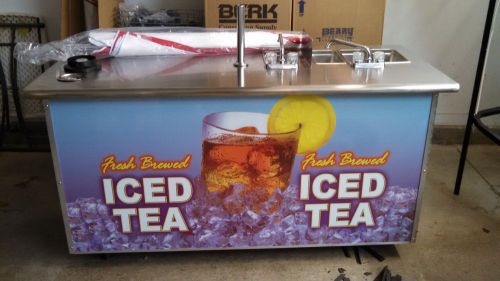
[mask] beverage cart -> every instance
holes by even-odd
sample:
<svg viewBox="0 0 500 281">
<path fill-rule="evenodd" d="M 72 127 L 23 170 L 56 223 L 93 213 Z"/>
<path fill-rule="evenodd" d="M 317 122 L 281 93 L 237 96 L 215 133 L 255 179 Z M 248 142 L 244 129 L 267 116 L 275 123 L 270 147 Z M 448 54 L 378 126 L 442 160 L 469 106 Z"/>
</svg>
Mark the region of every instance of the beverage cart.
<svg viewBox="0 0 500 281">
<path fill-rule="evenodd" d="M 438 93 L 459 91 L 459 84 L 401 47 L 371 48 L 337 40 L 331 43 L 351 45 L 339 50 L 289 50 L 285 48 L 233 55 L 160 56 L 107 58 L 99 61 L 100 70 L 70 82 L 60 82 L 64 62 L 57 63 L 24 89 L 23 97 L 44 100 L 55 172 L 69 249 L 72 254 L 197 250 L 348 246 L 409 243 L 415 241 L 424 183 L 426 156 L 429 148 Z M 276 39 L 286 40 L 276 32 Z"/>
</svg>

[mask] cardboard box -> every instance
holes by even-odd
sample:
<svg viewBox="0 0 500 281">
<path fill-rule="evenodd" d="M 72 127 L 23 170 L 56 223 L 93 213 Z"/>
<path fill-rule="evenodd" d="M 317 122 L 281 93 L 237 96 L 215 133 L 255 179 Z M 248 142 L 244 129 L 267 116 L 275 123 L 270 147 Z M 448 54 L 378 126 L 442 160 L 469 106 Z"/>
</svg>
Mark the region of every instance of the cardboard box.
<svg viewBox="0 0 500 281">
<path fill-rule="evenodd" d="M 79 0 L 62 0 L 60 4 L 61 9 L 60 14 L 60 35 L 61 39 L 65 38 L 85 30 L 84 14 L 83 5 L 83 1 Z"/>
<path fill-rule="evenodd" d="M 318 49 L 323 49 L 326 43 L 334 37 L 367 45 L 380 45 L 382 40 L 384 18 L 385 6 L 385 0 L 293 0 L 293 30 L 298 31 L 304 31 L 310 34 L 313 39 L 313 48 Z"/>
<path fill-rule="evenodd" d="M 102 28 L 109 28 L 116 27 L 117 25 L 119 13 L 118 12 L 119 3 L 122 1 L 118 0 L 109 0 L 101 1 L 103 0 L 99 1 L 98 2 L 98 7 L 99 27 Z"/>
<path fill-rule="evenodd" d="M 205 23 L 206 27 L 225 28 L 236 28 L 236 6 L 241 3 L 247 4 L 246 19 L 246 27 L 252 29 L 277 30 L 291 30 L 292 26 L 292 0 L 250 0 L 243 2 L 236 0 L 205 0 Z"/>
</svg>

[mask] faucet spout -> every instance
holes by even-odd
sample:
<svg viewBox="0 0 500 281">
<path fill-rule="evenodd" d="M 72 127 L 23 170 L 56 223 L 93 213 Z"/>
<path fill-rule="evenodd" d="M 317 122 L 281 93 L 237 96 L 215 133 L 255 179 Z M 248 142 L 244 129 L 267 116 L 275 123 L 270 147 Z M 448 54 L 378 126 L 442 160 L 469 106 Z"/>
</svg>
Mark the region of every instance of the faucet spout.
<svg viewBox="0 0 500 281">
<path fill-rule="evenodd" d="M 359 44 L 352 42 L 334 38 L 328 42 L 325 46 L 325 48 L 329 49 L 335 43 L 348 46 L 360 48 L 366 53 L 368 62 L 373 62 L 372 53 L 369 47 L 365 45 Z"/>
<path fill-rule="evenodd" d="M 283 37 L 282 33 L 279 33 L 278 40 L 278 41 L 280 45 L 280 49 L 278 57 L 278 61 L 282 64 L 286 63 L 285 62 L 285 50 Z"/>
<path fill-rule="evenodd" d="M 244 60 L 245 56 L 245 5 L 242 5 L 242 4 L 237 6 L 237 62 L 233 64 L 235 65 L 233 66 L 242 68 L 247 67 L 247 65 Z"/>
</svg>

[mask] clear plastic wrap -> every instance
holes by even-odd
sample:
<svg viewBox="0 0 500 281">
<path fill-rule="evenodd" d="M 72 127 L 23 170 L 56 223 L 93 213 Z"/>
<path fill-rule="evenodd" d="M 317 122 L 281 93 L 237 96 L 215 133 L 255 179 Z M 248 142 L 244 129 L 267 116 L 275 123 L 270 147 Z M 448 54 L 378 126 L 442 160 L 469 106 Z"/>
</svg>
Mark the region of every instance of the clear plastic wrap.
<svg viewBox="0 0 500 281">
<path fill-rule="evenodd" d="M 188 27 L 136 27 L 134 28 L 98 29 L 80 33 L 63 40 L 44 44 L 20 43 L 16 46 L 16 56 L 19 62 L 37 64 L 41 64 L 51 61 L 63 61 L 72 56 L 79 55 L 95 55 L 99 57 L 114 57 L 164 55 L 168 56 L 185 55 L 213 55 L 236 54 L 237 35 L 235 30 L 229 29 L 212 29 Z M 283 34 L 285 48 L 297 50 L 310 49 L 312 40 L 308 34 L 301 32 L 281 31 L 247 30 L 246 35 L 246 52 L 259 52 L 279 48 L 278 34 Z"/>
<path fill-rule="evenodd" d="M 95 44 L 94 44 L 89 41 L 89 32 L 82 32 L 60 41 L 54 41 L 42 44 L 31 42 L 18 42 L 15 47 L 15 55 L 18 62 L 40 65 L 52 61 L 64 61 L 71 56 L 80 55 L 90 55 L 96 53 L 103 48 Z"/>
</svg>

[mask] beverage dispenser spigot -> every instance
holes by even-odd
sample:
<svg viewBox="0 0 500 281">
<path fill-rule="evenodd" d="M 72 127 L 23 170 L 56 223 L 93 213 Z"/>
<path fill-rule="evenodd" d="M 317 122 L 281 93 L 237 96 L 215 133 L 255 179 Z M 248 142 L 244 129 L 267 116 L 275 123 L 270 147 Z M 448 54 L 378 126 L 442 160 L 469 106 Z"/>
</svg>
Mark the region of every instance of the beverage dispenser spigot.
<svg viewBox="0 0 500 281">
<path fill-rule="evenodd" d="M 233 64 L 235 65 L 233 66 L 243 68 L 248 66 L 245 62 L 245 58 L 244 60 L 245 54 L 245 5 L 241 4 L 237 6 L 237 62 Z"/>
</svg>

